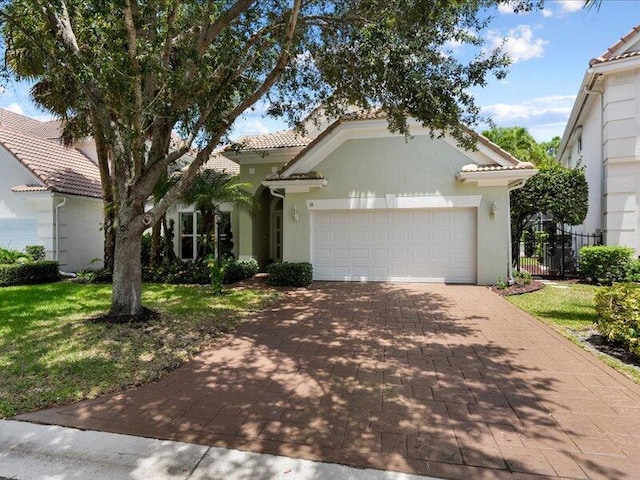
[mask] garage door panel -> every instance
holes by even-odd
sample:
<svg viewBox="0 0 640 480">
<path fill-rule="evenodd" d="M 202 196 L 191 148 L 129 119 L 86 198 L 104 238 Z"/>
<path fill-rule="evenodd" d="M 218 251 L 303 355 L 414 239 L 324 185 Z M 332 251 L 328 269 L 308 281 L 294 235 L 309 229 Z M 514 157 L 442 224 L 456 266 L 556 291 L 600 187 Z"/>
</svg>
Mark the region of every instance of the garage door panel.
<svg viewBox="0 0 640 480">
<path fill-rule="evenodd" d="M 476 209 L 416 209 L 401 211 L 396 210 L 362 211 L 313 211 L 313 250 L 314 278 L 321 280 L 354 280 L 443 282 L 476 283 Z"/>
</svg>

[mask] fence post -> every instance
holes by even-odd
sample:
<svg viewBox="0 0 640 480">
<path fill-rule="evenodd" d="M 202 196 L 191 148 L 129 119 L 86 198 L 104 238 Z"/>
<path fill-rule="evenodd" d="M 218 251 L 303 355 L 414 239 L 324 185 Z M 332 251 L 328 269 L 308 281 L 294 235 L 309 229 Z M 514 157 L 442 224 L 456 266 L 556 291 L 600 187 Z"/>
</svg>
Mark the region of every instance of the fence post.
<svg viewBox="0 0 640 480">
<path fill-rule="evenodd" d="M 561 227 L 561 245 L 562 243 L 561 252 L 561 259 L 560 272 L 560 276 L 563 280 L 565 277 L 565 246 L 564 229 L 564 225 L 562 222 Z"/>
</svg>

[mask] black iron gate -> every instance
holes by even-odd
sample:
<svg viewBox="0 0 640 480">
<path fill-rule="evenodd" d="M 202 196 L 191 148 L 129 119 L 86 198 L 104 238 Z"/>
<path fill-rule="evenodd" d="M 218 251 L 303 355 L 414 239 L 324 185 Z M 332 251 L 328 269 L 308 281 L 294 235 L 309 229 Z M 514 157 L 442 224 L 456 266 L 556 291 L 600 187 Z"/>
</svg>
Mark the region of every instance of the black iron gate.
<svg viewBox="0 0 640 480">
<path fill-rule="evenodd" d="M 554 277 L 561 278 L 577 276 L 578 258 L 579 252 L 582 246 L 602 245 L 602 233 L 584 234 L 569 231 L 566 227 L 547 220 L 540 220 L 526 228 L 520 243 L 520 249 L 516 267 L 535 276 Z"/>
</svg>

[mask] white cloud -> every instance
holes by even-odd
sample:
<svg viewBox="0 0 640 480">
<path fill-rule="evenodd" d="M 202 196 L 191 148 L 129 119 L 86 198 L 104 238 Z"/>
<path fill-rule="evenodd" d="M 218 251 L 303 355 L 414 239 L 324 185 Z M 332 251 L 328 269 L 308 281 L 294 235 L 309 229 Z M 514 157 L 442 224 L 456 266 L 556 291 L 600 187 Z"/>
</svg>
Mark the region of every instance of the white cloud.
<svg viewBox="0 0 640 480">
<path fill-rule="evenodd" d="M 544 48 L 549 42 L 540 38 L 535 37 L 533 30 L 530 25 L 520 25 L 509 30 L 506 36 L 502 35 L 496 30 L 490 30 L 487 37 L 488 45 L 491 49 L 502 47 L 503 51 L 509 56 L 513 63 L 514 63 L 544 56 Z"/>
<path fill-rule="evenodd" d="M 3 108 L 9 111 L 20 115 L 24 115 L 24 111 L 22 107 L 17 103 L 16 104 L 15 102 Z"/>
<path fill-rule="evenodd" d="M 237 121 L 233 129 L 232 134 L 234 138 L 245 135 L 259 135 L 269 133 L 269 129 L 261 119 L 240 118 Z"/>
<path fill-rule="evenodd" d="M 552 10 L 547 8 L 544 8 L 541 12 L 543 17 L 545 18 L 549 18 L 553 16 L 554 14 Z"/>
<path fill-rule="evenodd" d="M 510 1 L 506 3 L 502 3 L 498 5 L 498 9 L 499 13 L 504 14 L 514 14 L 514 4 L 515 2 Z"/>
<path fill-rule="evenodd" d="M 565 126 L 568 119 L 576 97 L 575 95 L 555 95 L 528 99 L 515 104 L 500 103 L 483 106 L 482 113 L 490 117 L 497 126 L 525 126 L 538 141 L 546 141 L 556 135 L 562 135 Z"/>
<path fill-rule="evenodd" d="M 563 12 L 572 13 L 581 10 L 584 6 L 584 0 L 558 0 L 557 2 Z"/>
</svg>

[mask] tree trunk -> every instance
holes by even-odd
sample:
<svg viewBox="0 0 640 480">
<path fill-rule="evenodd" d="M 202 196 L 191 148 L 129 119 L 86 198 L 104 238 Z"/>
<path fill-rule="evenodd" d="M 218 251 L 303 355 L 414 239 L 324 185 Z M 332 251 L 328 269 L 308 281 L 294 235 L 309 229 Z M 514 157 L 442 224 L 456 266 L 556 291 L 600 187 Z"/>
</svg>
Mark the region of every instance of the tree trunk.
<svg viewBox="0 0 640 480">
<path fill-rule="evenodd" d="M 161 221 L 158 221 L 153 225 L 152 230 L 151 238 L 150 255 L 149 262 L 151 267 L 157 267 L 161 262 Z"/>
<path fill-rule="evenodd" d="M 113 277 L 112 301 L 110 315 L 120 317 L 128 317 L 141 315 L 144 311 L 141 300 L 142 281 L 141 262 L 141 238 L 135 227 L 130 222 L 117 228 L 116 235 Z"/>
<path fill-rule="evenodd" d="M 104 252 L 103 269 L 108 272 L 113 272 L 115 247 L 115 232 L 113 226 L 113 219 L 105 210 L 104 219 Z"/>
</svg>

